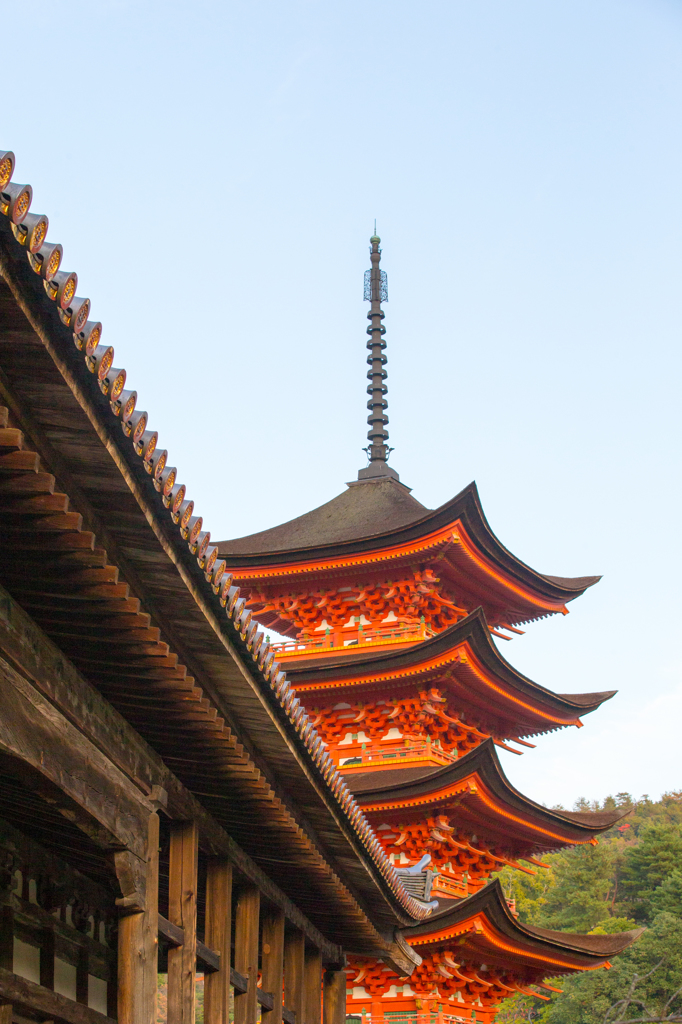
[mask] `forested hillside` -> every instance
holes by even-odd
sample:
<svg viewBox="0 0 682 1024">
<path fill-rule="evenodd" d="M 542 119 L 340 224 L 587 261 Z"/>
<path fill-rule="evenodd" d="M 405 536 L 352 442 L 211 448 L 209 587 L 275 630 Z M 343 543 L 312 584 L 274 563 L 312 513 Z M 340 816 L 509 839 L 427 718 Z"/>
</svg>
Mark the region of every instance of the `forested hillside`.
<svg viewBox="0 0 682 1024">
<path fill-rule="evenodd" d="M 539 1024 L 597 1024 L 657 1020 L 682 1021 L 682 996 L 675 996 L 682 983 L 682 792 L 672 792 L 653 802 L 645 796 L 636 801 L 626 792 L 608 798 L 602 803 L 580 800 L 574 810 L 595 811 L 619 808 L 630 813 L 593 846 L 588 844 L 542 858 L 550 866 L 530 876 L 506 867 L 499 875 L 507 897 L 514 900 L 521 922 L 565 932 L 608 933 L 640 927 L 647 929 L 632 947 L 614 960 L 612 966 L 552 982 L 564 991 L 545 1000 L 519 996 L 503 1005 L 496 1020 L 505 1024 L 532 1022 Z M 629 994 L 634 1001 L 626 1005 Z"/>
</svg>

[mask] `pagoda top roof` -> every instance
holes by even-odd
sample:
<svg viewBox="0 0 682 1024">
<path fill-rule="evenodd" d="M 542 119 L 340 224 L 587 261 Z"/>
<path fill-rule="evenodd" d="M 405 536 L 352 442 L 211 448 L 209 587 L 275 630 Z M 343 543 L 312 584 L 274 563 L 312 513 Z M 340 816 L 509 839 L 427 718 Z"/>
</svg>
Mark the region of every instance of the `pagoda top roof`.
<svg viewBox="0 0 682 1024">
<path fill-rule="evenodd" d="M 440 900 L 441 906 L 427 921 L 405 930 L 405 938 L 421 954 L 425 947 L 446 947 L 457 941 L 457 958 L 482 958 L 487 965 L 504 967 L 511 955 L 516 963 L 525 962 L 528 967 L 537 969 L 541 977 L 599 966 L 631 945 L 645 930 L 640 929 L 605 935 L 587 935 L 559 932 L 523 924 L 512 914 L 506 902 L 500 882 L 497 878 L 477 893 L 460 900 Z"/>
<path fill-rule="evenodd" d="M 504 831 L 504 836 L 516 849 L 519 856 L 541 850 L 547 851 L 568 845 L 589 842 L 596 834 L 608 830 L 626 815 L 628 811 L 598 812 L 575 812 L 548 808 L 521 794 L 508 780 L 502 768 L 492 740 L 487 740 L 452 764 L 436 768 L 420 766 L 391 770 L 387 769 L 347 776 L 347 783 L 365 813 L 422 808 L 432 810 L 439 807 L 446 811 L 448 804 L 457 803 L 459 821 L 470 825 L 477 834 L 484 832 L 494 838 Z"/>
<path fill-rule="evenodd" d="M 231 569 L 242 570 L 271 565 L 322 560 L 407 544 L 439 532 L 460 521 L 479 549 L 503 570 L 527 584 L 550 600 L 564 602 L 574 599 L 599 580 L 599 576 L 568 578 L 538 573 L 515 556 L 500 542 L 491 529 L 484 514 L 475 482 L 471 483 L 452 499 L 434 510 L 428 509 L 412 496 L 409 489 L 391 477 L 351 482 L 346 490 L 322 506 L 276 527 L 240 538 L 218 542 L 220 554 L 226 558 Z"/>
<path fill-rule="evenodd" d="M 579 724 L 579 716 L 593 711 L 617 692 L 613 690 L 593 693 L 558 694 L 534 682 L 513 667 L 502 655 L 493 641 L 483 611 L 479 608 L 446 630 L 413 646 L 377 651 L 355 648 L 352 653 L 347 649 L 338 656 L 287 662 L 287 675 L 298 692 L 317 694 L 362 691 L 365 696 L 369 688 L 395 688 L 405 683 L 411 686 L 442 685 L 449 691 L 456 690 L 473 712 L 494 723 L 498 736 L 530 735 L 573 724 Z M 462 660 L 461 654 L 463 647 L 467 656 Z"/>
</svg>

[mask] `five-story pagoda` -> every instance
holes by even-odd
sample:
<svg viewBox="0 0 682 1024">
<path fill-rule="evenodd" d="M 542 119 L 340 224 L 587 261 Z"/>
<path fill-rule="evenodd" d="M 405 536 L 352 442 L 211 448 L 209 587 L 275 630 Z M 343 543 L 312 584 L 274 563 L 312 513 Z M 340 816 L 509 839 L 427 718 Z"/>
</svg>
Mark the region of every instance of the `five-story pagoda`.
<svg viewBox="0 0 682 1024">
<path fill-rule="evenodd" d="M 218 545 L 256 620 L 292 640 L 281 645 L 278 656 L 305 707 L 394 864 L 415 896 L 434 905 L 431 916 L 404 936 L 423 961 L 410 978 L 401 978 L 381 962 L 358 958 L 348 968 L 348 1012 L 379 1021 L 440 1015 L 449 1020 L 491 1022 L 500 1001 L 530 986 L 551 990 L 547 978 L 602 966 L 631 942 L 637 933 L 603 936 L 556 933 L 520 924 L 491 874 L 507 864 L 524 871 L 543 870 L 542 854 L 574 844 L 593 843 L 619 816 L 548 810 L 522 795 L 507 781 L 496 754 L 496 745 L 519 753 L 518 746 L 533 747 L 530 737 L 568 726 L 582 726 L 581 719 L 614 693 L 556 694 L 518 673 L 500 654 L 491 636 L 508 638 L 528 622 L 566 610 L 599 577 L 565 578 L 539 574 L 509 552 L 490 530 L 474 483 L 435 511 L 420 505 L 389 464 L 384 303 L 388 299 L 386 275 L 380 268 L 380 238 L 371 237 L 371 269 L 365 273 L 365 299 L 369 301 L 368 464 L 344 492 L 326 504 L 281 526 Z"/>
</svg>

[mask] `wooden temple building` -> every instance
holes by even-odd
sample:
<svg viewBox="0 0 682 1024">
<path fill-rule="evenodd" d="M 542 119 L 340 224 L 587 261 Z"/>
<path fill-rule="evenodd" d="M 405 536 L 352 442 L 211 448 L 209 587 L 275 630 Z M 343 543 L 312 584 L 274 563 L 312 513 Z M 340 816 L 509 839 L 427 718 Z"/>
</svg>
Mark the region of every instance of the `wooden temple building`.
<svg viewBox="0 0 682 1024">
<path fill-rule="evenodd" d="M 377 956 L 352 952 L 348 966 L 347 1012 L 376 1023 L 444 1019 L 491 1023 L 500 1002 L 518 991 L 547 999 L 548 980 L 572 972 L 602 968 L 637 936 L 633 933 L 603 936 L 562 934 L 521 924 L 493 873 L 507 865 L 529 872 L 543 871 L 542 855 L 571 845 L 595 842 L 620 816 L 550 810 L 521 795 L 507 780 L 496 754 L 498 746 L 518 753 L 533 746 L 532 737 L 582 723 L 581 717 L 597 709 L 614 692 L 557 694 L 520 674 L 501 654 L 492 637 L 509 639 L 533 620 L 568 612 L 567 605 L 598 581 L 598 577 L 566 578 L 537 573 L 506 549 L 488 526 L 474 483 L 435 511 L 423 507 L 388 464 L 386 361 L 382 302 L 387 299 L 386 275 L 380 268 L 380 238 L 371 237 L 371 269 L 365 274 L 365 297 L 369 302 L 368 464 L 344 492 L 321 507 L 281 526 L 217 545 L 255 620 L 291 640 L 276 645 L 277 655 L 312 723 L 369 821 L 383 849 L 413 895 L 433 908 L 431 915 L 402 933 L 421 961 L 408 976 Z"/>
<path fill-rule="evenodd" d="M 152 427 L 78 285 L 76 274 L 62 268 L 62 246 L 48 240 L 48 217 L 31 212 L 32 188 L 13 182 L 14 156 L 0 151 L 0 812 L 0 1024 L 156 1024 L 158 971 L 167 974 L 167 1024 L 194 1024 L 197 973 L 203 976 L 205 1024 L 344 1024 L 349 957 L 359 957 L 408 978 L 424 959 L 404 935 L 432 914 L 431 902 L 392 861 L 282 669 Z"/>
</svg>

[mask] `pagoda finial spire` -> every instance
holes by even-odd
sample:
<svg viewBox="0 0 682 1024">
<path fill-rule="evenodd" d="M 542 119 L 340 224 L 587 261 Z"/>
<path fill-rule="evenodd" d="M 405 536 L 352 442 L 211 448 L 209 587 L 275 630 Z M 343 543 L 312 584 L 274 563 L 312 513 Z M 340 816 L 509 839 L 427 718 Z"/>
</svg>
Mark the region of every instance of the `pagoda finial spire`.
<svg viewBox="0 0 682 1024">
<path fill-rule="evenodd" d="M 374 233 L 370 240 L 371 269 L 365 272 L 364 285 L 364 299 L 370 302 L 370 310 L 367 315 L 371 325 L 367 328 L 369 353 L 367 360 L 369 367 L 367 375 L 369 382 L 367 389 L 369 399 L 367 406 L 369 411 L 368 422 L 370 428 L 367 435 L 369 444 L 365 449 L 370 464 L 358 472 L 358 480 L 385 478 L 400 479 L 395 470 L 387 464 L 390 453 L 393 449 L 388 446 L 387 386 L 385 382 L 387 375 L 385 367 L 387 358 L 384 352 L 386 344 L 383 338 L 385 331 L 382 322 L 385 315 L 380 304 L 388 300 L 386 272 L 380 269 L 381 252 L 380 239 L 376 233 L 376 219 Z"/>
</svg>

